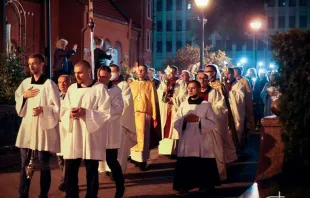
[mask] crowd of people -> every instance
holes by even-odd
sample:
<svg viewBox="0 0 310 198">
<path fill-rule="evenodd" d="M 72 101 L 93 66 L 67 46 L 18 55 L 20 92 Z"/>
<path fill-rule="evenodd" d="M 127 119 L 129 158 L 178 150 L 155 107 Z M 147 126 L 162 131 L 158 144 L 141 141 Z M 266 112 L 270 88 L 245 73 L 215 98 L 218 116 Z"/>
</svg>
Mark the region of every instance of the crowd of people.
<svg viewBox="0 0 310 198">
<path fill-rule="evenodd" d="M 98 177 L 100 173 L 105 173 L 115 181 L 116 189 L 115 198 L 123 197 L 125 190 L 124 174 L 129 160 L 143 171 L 147 170 L 151 167 L 147 163 L 150 156 L 150 150 L 157 147 L 160 155 L 176 156 L 176 164 L 173 188 L 180 196 L 187 195 L 190 190 L 197 188 L 203 192 L 212 192 L 215 186 L 227 179 L 226 166 L 230 163 L 237 160 L 242 153 L 246 142 L 248 132 L 252 132 L 259 124 L 259 120 L 255 120 L 253 116 L 257 113 L 256 106 L 265 108 L 266 115 L 270 115 L 270 103 L 279 96 L 278 88 L 275 83 L 276 73 L 271 73 L 269 83 L 265 78 L 261 77 L 253 83 L 252 78 L 242 77 L 242 67 L 225 67 L 221 73 L 215 64 L 208 64 L 194 75 L 190 71 L 184 70 L 179 72 L 177 66 L 167 66 L 162 76 L 157 76 L 156 70 L 145 65 L 139 65 L 135 68 L 137 75 L 137 79 L 122 76 L 121 67 L 115 64 L 106 66 L 99 62 L 96 63 L 96 79 L 91 78 L 92 69 L 88 61 L 82 60 L 74 65 L 73 70 L 76 82 L 72 84 L 72 78 L 68 75 L 60 74 L 66 64 L 54 63 L 62 66 L 55 68 L 58 86 L 43 74 L 44 56 L 40 54 L 31 54 L 28 59 L 29 68 L 32 75 L 21 83 L 15 94 L 17 114 L 23 118 L 15 145 L 20 148 L 22 161 L 19 191 L 20 197 L 28 197 L 31 180 L 36 161 L 41 172 L 40 187 L 40 197 L 44 198 L 48 196 L 51 180 L 50 159 L 53 154 L 57 154 L 59 163 L 62 173 L 59 189 L 66 192 L 66 197 L 79 198 L 78 173 L 81 161 L 85 163 L 87 187 L 86 197 L 90 198 L 97 197 L 99 185 Z M 70 53 L 64 54 L 65 40 L 61 40 L 57 49 L 57 56 L 69 57 L 76 52 L 76 44 Z M 102 46 L 102 40 L 97 40 L 97 56 L 111 58 L 99 50 Z M 261 96 L 260 100 L 255 100 L 257 96 Z M 255 95 L 258 89 L 259 95 Z"/>
</svg>

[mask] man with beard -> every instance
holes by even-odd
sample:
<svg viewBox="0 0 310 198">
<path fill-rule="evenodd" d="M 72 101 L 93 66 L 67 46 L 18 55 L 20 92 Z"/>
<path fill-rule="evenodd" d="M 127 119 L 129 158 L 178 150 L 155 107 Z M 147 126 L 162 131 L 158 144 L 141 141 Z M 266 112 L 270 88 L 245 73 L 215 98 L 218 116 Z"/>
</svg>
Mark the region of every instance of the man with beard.
<svg viewBox="0 0 310 198">
<path fill-rule="evenodd" d="M 168 66 L 165 71 L 167 78 L 166 80 L 161 82 L 160 86 L 158 89 L 158 97 L 161 121 L 161 125 L 162 139 L 159 146 L 159 154 L 171 155 L 175 155 L 176 147 L 176 140 L 170 138 L 173 134 L 173 128 L 171 124 L 173 117 L 181 103 L 186 99 L 187 95 L 187 85 L 185 81 L 178 79 L 176 75 L 178 70 L 176 66 Z"/>
<path fill-rule="evenodd" d="M 23 118 L 21 123 L 16 142 L 16 146 L 20 148 L 21 154 L 21 163 L 20 178 L 19 193 L 21 198 L 27 198 L 29 191 L 31 179 L 34 169 L 34 159 L 38 160 L 40 169 L 40 193 L 39 197 L 47 198 L 50 187 L 51 179 L 51 173 L 49 165 L 51 154 L 60 152 L 59 130 L 58 126 L 59 120 L 59 111 L 60 107 L 59 102 L 59 92 L 56 84 L 50 80 L 43 74 L 43 70 L 45 58 L 42 54 L 33 54 L 29 56 L 28 61 L 29 68 L 32 76 L 23 81 L 15 92 L 16 110 L 18 115 Z"/>
<path fill-rule="evenodd" d="M 131 83 L 130 86 L 132 92 L 134 103 L 134 107 L 135 115 L 134 113 L 136 128 L 137 140 L 137 144 L 131 150 L 131 158 L 132 160 L 140 163 L 140 167 L 141 171 L 146 170 L 147 165 L 147 161 L 150 155 L 150 146 L 151 132 L 150 134 L 151 126 L 151 122 L 153 122 L 155 127 L 157 126 L 157 122 L 156 117 L 157 116 L 155 99 L 156 93 L 155 85 L 151 82 L 146 79 L 147 75 L 148 67 L 144 65 L 141 65 L 137 68 L 138 80 Z"/>
</svg>

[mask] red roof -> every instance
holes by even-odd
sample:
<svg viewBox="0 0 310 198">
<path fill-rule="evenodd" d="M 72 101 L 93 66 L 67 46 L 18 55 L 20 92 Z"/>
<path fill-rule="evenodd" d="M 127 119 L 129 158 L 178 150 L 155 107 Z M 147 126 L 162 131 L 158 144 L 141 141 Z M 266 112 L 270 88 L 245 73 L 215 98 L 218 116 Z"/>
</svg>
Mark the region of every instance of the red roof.
<svg viewBox="0 0 310 198">
<path fill-rule="evenodd" d="M 110 0 L 93 0 L 94 14 L 98 16 L 98 17 L 102 17 L 121 22 L 125 22 L 127 23 L 129 21 L 127 16 L 123 13 L 120 10 L 116 5 L 115 3 Z M 88 5 L 88 0 L 82 0 L 83 3 L 87 5 Z"/>
</svg>

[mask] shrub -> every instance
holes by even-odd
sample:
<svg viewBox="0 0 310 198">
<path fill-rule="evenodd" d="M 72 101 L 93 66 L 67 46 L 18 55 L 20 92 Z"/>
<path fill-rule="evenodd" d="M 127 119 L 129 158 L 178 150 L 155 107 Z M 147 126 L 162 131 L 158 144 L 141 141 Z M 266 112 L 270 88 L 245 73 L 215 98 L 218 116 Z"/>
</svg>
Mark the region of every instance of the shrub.
<svg viewBox="0 0 310 198">
<path fill-rule="evenodd" d="M 25 79 L 26 75 L 20 63 L 21 63 L 21 57 L 17 56 L 13 54 L 1 54 L 0 57 L 0 104 L 14 104 L 15 102 L 15 92 L 21 82 Z"/>
<path fill-rule="evenodd" d="M 272 37 L 271 47 L 274 52 L 274 57 L 279 66 L 280 78 L 280 87 L 282 94 L 280 101 L 280 106 L 281 112 L 280 119 L 283 125 L 283 140 L 285 144 L 285 149 L 284 153 L 285 157 L 284 162 L 284 174 L 287 174 L 291 176 L 299 177 L 299 181 L 303 176 L 307 177 L 307 173 L 309 173 L 310 151 L 310 31 L 298 30 L 292 30 L 284 33 L 278 33 Z"/>
</svg>

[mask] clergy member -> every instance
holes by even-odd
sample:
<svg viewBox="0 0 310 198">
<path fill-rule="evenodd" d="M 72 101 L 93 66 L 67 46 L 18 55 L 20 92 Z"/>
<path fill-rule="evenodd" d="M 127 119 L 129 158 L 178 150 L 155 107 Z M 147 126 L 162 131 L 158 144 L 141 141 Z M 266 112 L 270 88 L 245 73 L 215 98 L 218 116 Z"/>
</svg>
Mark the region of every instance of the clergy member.
<svg viewBox="0 0 310 198">
<path fill-rule="evenodd" d="M 245 120 L 244 125 L 245 123 L 244 129 L 244 133 L 241 135 L 243 135 L 241 139 L 241 146 L 243 149 L 245 145 L 247 140 L 247 133 L 253 131 L 251 132 L 255 131 L 255 124 L 253 110 L 253 99 L 251 87 L 249 83 L 248 79 L 243 77 L 242 74 L 243 67 L 240 67 L 238 66 L 233 68 L 234 70 L 234 77 L 236 80 L 241 82 L 245 89 Z"/>
<path fill-rule="evenodd" d="M 216 127 L 216 116 L 212 108 L 211 104 L 198 95 L 200 91 L 200 83 L 197 81 L 190 81 L 188 85 L 188 99 L 181 104 L 174 118 L 172 125 L 176 130 L 179 137 L 176 168 L 173 185 L 174 190 L 178 191 L 179 195 L 186 195 L 191 190 L 195 188 L 199 188 L 199 190 L 203 192 L 212 190 L 220 181 L 216 163 L 213 139 L 214 137 L 213 132 Z"/>
<path fill-rule="evenodd" d="M 229 98 L 229 94 L 225 86 L 225 84 L 220 81 L 220 74 L 217 65 L 212 64 L 208 64 L 204 69 L 205 73 L 209 76 L 209 85 L 213 88 L 217 90 L 223 95 L 227 109 L 227 115 L 223 117 L 219 130 L 221 131 L 221 134 L 227 134 L 226 136 L 226 140 L 224 143 L 224 147 L 225 159 L 226 163 L 229 163 L 234 161 L 238 158 L 235 152 L 239 153 L 240 145 L 237 135 L 236 127 L 235 125 L 231 107 L 230 104 Z M 231 141 L 233 141 L 233 145 L 232 147 Z"/>
<path fill-rule="evenodd" d="M 144 65 L 140 65 L 137 70 L 138 76 L 138 80 L 131 83 L 130 86 L 132 93 L 134 102 L 135 118 L 136 129 L 137 137 L 137 144 L 131 150 L 131 158 L 132 160 L 140 163 L 140 168 L 142 171 L 147 169 L 147 161 L 150 155 L 150 148 L 151 136 L 150 132 L 151 126 L 151 122 L 153 122 L 155 127 L 157 126 L 156 113 L 155 95 L 156 89 L 152 82 L 146 80 L 148 67 Z"/>
<path fill-rule="evenodd" d="M 224 153 L 224 147 L 223 145 L 226 139 L 227 134 L 221 134 L 223 133 L 227 133 L 227 130 L 221 130 L 222 128 L 223 122 L 225 122 L 227 115 L 227 111 L 225 103 L 224 98 L 218 91 L 214 89 L 209 85 L 209 81 L 208 77 L 204 72 L 204 70 L 198 70 L 197 75 L 197 80 L 200 82 L 201 86 L 201 90 L 199 94 L 204 100 L 209 102 L 211 104 L 216 116 L 216 121 L 217 125 L 213 132 L 214 136 L 213 138 L 214 142 L 215 156 L 220 177 L 221 180 L 226 180 L 227 178 L 226 165 Z M 227 128 L 227 124 L 225 127 Z"/>
<path fill-rule="evenodd" d="M 63 157 L 62 151 L 64 150 L 65 146 L 64 142 L 66 134 L 66 132 L 63 128 L 61 121 L 59 124 L 60 140 L 60 146 L 61 150 L 60 153 L 57 154 L 58 160 L 58 164 L 60 168 L 62 173 L 60 185 L 59 185 L 58 189 L 62 191 L 65 191 L 64 176 L 65 178 L 65 171 L 64 167 L 65 163 Z M 71 84 L 71 80 L 70 76 L 66 75 L 61 75 L 58 79 L 58 87 L 60 91 L 60 106 L 62 106 L 62 104 L 66 95 L 68 89 Z"/>
<path fill-rule="evenodd" d="M 122 95 L 122 90 L 118 86 L 113 84 L 110 80 L 111 76 L 111 71 L 110 67 L 106 66 L 102 66 L 98 69 L 97 76 L 98 81 L 107 86 L 111 102 L 111 109 L 110 114 L 111 116 L 108 123 L 105 127 L 107 131 L 106 152 L 106 161 L 99 162 L 99 172 L 106 172 L 106 166 L 108 165 L 111 170 L 113 178 L 115 182 L 116 186 L 116 191 L 115 198 L 122 198 L 125 190 L 123 173 L 120 164 L 118 160 L 118 150 L 121 146 L 122 139 L 121 131 L 122 133 L 121 126 L 121 118 L 124 106 Z"/>
<path fill-rule="evenodd" d="M 47 198 L 50 187 L 51 179 L 51 173 L 49 165 L 51 154 L 60 152 L 59 128 L 58 129 L 60 107 L 59 102 L 59 92 L 56 84 L 50 80 L 43 74 L 43 70 L 45 58 L 42 54 L 31 54 L 28 59 L 28 65 L 31 73 L 31 77 L 27 78 L 23 81 L 15 92 L 16 110 L 18 115 L 23 118 L 21 123 L 16 142 L 16 146 L 20 148 L 21 154 L 21 165 L 20 176 L 19 195 L 23 198 L 28 196 L 31 180 L 31 174 L 26 174 L 26 169 L 34 160 L 39 163 L 40 171 L 40 193 L 39 197 Z"/>
<path fill-rule="evenodd" d="M 153 68 L 149 68 L 148 71 L 148 77 L 151 82 L 153 82 L 154 85 L 157 90 L 160 84 L 160 82 L 156 77 L 156 70 Z"/>
<path fill-rule="evenodd" d="M 190 72 L 186 70 L 182 70 L 181 74 L 181 78 L 185 83 L 186 81 L 186 85 L 190 80 L 191 76 Z M 193 78 L 192 80 L 194 80 Z"/>
<path fill-rule="evenodd" d="M 166 80 L 162 81 L 157 91 L 158 94 L 161 123 L 162 140 L 160 141 L 159 148 L 159 154 L 170 155 L 174 155 L 176 151 L 176 141 L 171 139 L 170 139 L 173 133 L 173 128 L 171 124 L 173 117 L 181 103 L 186 99 L 187 95 L 187 85 L 185 81 L 178 79 L 176 75 L 178 71 L 177 67 L 173 66 L 168 66 L 165 71 L 167 78 Z"/>
<path fill-rule="evenodd" d="M 86 197 L 97 197 L 99 185 L 98 178 L 98 162 L 106 159 L 106 138 L 107 132 L 105 126 L 110 118 L 111 103 L 109 95 L 106 89 L 106 86 L 99 82 L 94 81 L 90 76 L 91 72 L 91 65 L 86 61 L 83 60 L 74 65 L 74 72 L 77 82 L 70 86 L 66 95 L 61 111 L 61 121 L 67 134 L 64 142 L 66 146 L 63 152 L 65 163 L 66 179 L 65 177 L 66 189 L 66 197 L 79 197 L 78 180 L 78 173 L 81 161 L 83 160 L 86 168 L 87 186 Z"/>
<path fill-rule="evenodd" d="M 234 69 L 230 68 L 229 67 L 225 73 L 226 80 L 225 85 L 225 86 L 229 94 L 229 99 L 233 115 L 234 121 L 235 124 L 239 142 L 240 142 L 244 131 L 244 125 L 246 113 L 245 109 L 246 107 L 246 96 L 246 92 L 245 88 L 241 82 L 236 80 L 234 76 Z"/>
<path fill-rule="evenodd" d="M 113 65 L 110 65 L 111 71 L 111 80 L 113 84 L 118 86 L 122 91 L 122 95 L 124 106 L 123 112 L 121 118 L 121 131 L 122 129 L 121 136 L 121 146 L 119 150 L 118 151 L 118 160 L 122 168 L 123 173 L 125 173 L 127 168 L 128 160 L 128 158 L 130 154 L 130 150 L 133 146 L 137 144 L 136 128 L 135 123 L 134 110 L 134 106 L 132 94 L 129 85 L 124 79 L 121 73 L 119 66 L 115 64 L 111 64 Z M 108 166 L 106 170 L 109 170 Z"/>
</svg>

